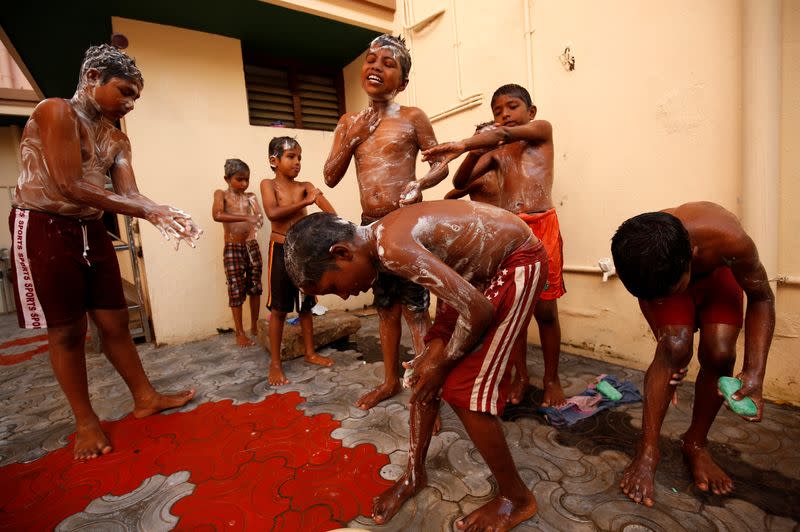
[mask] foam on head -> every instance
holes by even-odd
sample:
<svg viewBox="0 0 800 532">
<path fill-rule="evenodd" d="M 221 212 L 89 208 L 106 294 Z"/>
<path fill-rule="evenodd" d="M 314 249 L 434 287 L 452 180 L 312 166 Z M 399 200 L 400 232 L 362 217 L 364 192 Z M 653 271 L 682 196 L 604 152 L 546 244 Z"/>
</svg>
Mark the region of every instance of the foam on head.
<svg viewBox="0 0 800 532">
<path fill-rule="evenodd" d="M 412 63 L 410 53 L 405 43 L 405 39 L 401 36 L 396 37 L 390 34 L 382 34 L 371 41 L 370 48 L 386 48 L 391 51 L 393 55 L 400 65 L 402 77 L 405 82 L 408 78 Z"/>
<path fill-rule="evenodd" d="M 142 88 L 144 83 L 142 74 L 136 64 L 134 59 L 115 47 L 107 44 L 100 44 L 102 45 L 92 46 L 86 50 L 80 71 L 79 77 L 78 88 L 83 87 L 86 83 L 86 74 L 88 70 L 94 68 L 100 72 L 100 79 L 103 84 L 113 77 L 118 77 L 128 79 L 138 83 Z"/>
<path fill-rule="evenodd" d="M 234 174 L 244 171 L 250 172 L 249 166 L 240 159 L 232 158 L 226 160 L 224 166 L 224 177 L 227 179 L 231 178 Z"/>
</svg>

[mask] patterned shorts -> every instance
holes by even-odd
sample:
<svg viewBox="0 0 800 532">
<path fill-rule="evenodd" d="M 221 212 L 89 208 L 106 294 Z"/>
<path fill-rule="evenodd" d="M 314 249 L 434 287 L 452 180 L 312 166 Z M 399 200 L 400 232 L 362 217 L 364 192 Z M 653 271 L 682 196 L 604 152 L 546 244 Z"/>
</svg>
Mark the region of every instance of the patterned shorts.
<svg viewBox="0 0 800 532">
<path fill-rule="evenodd" d="M 247 295 L 261 295 L 263 290 L 261 281 L 262 269 L 262 261 L 260 248 L 256 240 L 250 240 L 245 242 L 226 242 L 224 249 L 224 265 L 228 288 L 229 302 L 229 307 L 238 307 L 243 305 Z"/>
</svg>

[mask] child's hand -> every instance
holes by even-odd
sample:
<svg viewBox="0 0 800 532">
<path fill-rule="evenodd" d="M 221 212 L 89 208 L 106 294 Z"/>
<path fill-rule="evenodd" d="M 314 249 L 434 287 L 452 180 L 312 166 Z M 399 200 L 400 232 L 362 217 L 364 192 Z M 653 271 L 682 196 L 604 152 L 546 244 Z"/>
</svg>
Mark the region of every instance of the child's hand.
<svg viewBox="0 0 800 532">
<path fill-rule="evenodd" d="M 443 155 L 451 155 L 450 160 L 467 151 L 466 144 L 462 141 L 455 142 L 449 142 L 436 145 L 422 152 L 422 161 L 430 161 L 438 158 Z"/>
<path fill-rule="evenodd" d="M 194 241 L 198 240 L 203 231 L 194 222 L 189 214 L 173 207 L 162 205 L 158 205 L 148 209 L 145 218 L 157 228 L 168 242 L 171 237 L 175 238 L 175 249 L 177 250 L 181 241 L 185 239 L 191 247 L 195 247 Z"/>
<path fill-rule="evenodd" d="M 736 376 L 742 383 L 742 387 L 730 396 L 733 400 L 737 401 L 741 400 L 745 397 L 749 397 L 755 403 L 757 410 L 757 415 L 749 417 L 740 416 L 749 421 L 756 422 L 761 422 L 763 410 L 763 399 L 762 394 L 763 380 L 763 376 L 754 375 L 743 371 Z M 730 408 L 726 400 L 724 403 L 726 407 Z M 718 391 L 721 396 L 723 394 Z"/>
<path fill-rule="evenodd" d="M 358 145 L 368 138 L 375 130 L 378 126 L 380 122 L 380 117 L 374 108 L 368 107 L 361 111 L 353 117 L 352 122 L 348 130 L 348 134 L 352 142 Z"/>
<path fill-rule="evenodd" d="M 437 366 L 428 356 L 421 356 L 404 365 L 408 369 L 412 369 L 414 373 L 407 379 L 413 390 L 410 400 L 411 403 L 417 403 L 424 405 L 431 403 L 439 397 L 441 388 L 445 380 L 446 374 L 442 367 Z"/>
<path fill-rule="evenodd" d="M 315 187 L 313 189 L 307 192 L 306 201 L 307 205 L 311 205 L 315 203 L 320 195 L 322 195 L 322 191 Z"/>
<path fill-rule="evenodd" d="M 256 214 L 251 216 L 249 221 L 255 225 L 256 230 L 260 229 L 263 225 L 263 216 L 260 212 Z"/>
<path fill-rule="evenodd" d="M 402 206 L 413 204 L 418 202 L 422 200 L 422 195 L 420 187 L 419 182 L 415 180 L 408 183 L 404 189 L 400 197 L 399 205 Z"/>
</svg>

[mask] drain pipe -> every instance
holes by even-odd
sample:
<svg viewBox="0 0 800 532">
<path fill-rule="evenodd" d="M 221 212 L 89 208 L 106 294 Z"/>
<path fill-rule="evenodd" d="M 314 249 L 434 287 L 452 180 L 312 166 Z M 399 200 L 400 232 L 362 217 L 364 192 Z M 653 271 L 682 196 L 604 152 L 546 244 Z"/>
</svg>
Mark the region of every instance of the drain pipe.
<svg viewBox="0 0 800 532">
<path fill-rule="evenodd" d="M 533 68 L 532 38 L 533 32 L 530 13 L 530 0 L 524 0 L 524 33 L 526 52 L 527 80 L 527 88 L 533 102 L 536 102 L 534 91 Z"/>
<path fill-rule="evenodd" d="M 742 76 L 743 185 L 742 190 L 742 220 L 745 228 L 756 244 L 760 258 L 770 279 L 775 279 L 778 270 L 779 188 L 780 158 L 781 38 L 781 0 L 744 0 L 742 14 L 743 25 Z M 773 292 L 776 288 L 776 283 L 772 281 Z"/>
</svg>

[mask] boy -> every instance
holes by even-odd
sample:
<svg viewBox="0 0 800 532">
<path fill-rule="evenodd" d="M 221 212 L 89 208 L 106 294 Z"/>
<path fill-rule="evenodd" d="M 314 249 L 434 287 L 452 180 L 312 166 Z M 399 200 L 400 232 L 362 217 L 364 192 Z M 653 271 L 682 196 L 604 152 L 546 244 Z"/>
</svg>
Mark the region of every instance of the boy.
<svg viewBox="0 0 800 532">
<path fill-rule="evenodd" d="M 188 214 L 165 205 L 158 205 L 138 192 L 131 164 L 131 148 L 128 138 L 114 123 L 131 111 L 143 88 L 143 76 L 131 58 L 108 44 L 87 49 L 75 94 L 70 100 L 51 98 L 38 103 L 26 125 L 20 143 L 23 164 L 9 220 L 14 246 L 12 272 L 16 286 L 15 296 L 20 328 L 47 328 L 51 363 L 57 379 L 70 404 L 76 423 L 74 458 L 90 459 L 113 450 L 90 403 L 87 380 L 85 350 L 88 311 L 100 332 L 104 353 L 125 381 L 134 399 L 133 416 L 142 417 L 167 409 L 183 406 L 194 397 L 194 389 L 167 396 L 155 391 L 145 373 L 128 329 L 129 318 L 116 255 L 100 217 L 104 211 L 147 219 L 167 237 L 188 241 L 191 246 L 201 233 Z M 109 171 L 114 191 L 105 188 L 106 175 Z"/>
<path fill-rule="evenodd" d="M 246 192 L 249 185 L 250 173 L 248 165 L 239 159 L 227 159 L 224 166 L 224 178 L 228 185 L 228 190 L 215 190 L 212 214 L 214 220 L 223 223 L 225 242 L 223 256 L 229 299 L 234 321 L 237 345 L 244 347 L 254 345 L 253 340 L 248 337 L 244 330 L 242 320 L 242 306 L 248 294 L 250 295 L 251 334 L 256 335 L 262 289 L 261 279 L 262 267 L 261 253 L 256 237 L 256 232 L 263 224 L 263 218 L 255 194 Z"/>
<path fill-rule="evenodd" d="M 261 193 L 265 212 L 272 225 L 269 248 L 268 308 L 271 312 L 269 324 L 269 336 L 271 361 L 268 377 L 268 383 L 274 387 L 290 383 L 282 370 L 280 352 L 284 323 L 288 312 L 298 310 L 305 351 L 304 357 L 307 362 L 324 366 L 333 366 L 333 360 L 316 354 L 314 347 L 312 308 L 315 304 L 315 298 L 305 295 L 300 303 L 298 290 L 286 273 L 284 258 L 284 246 L 285 236 L 290 227 L 307 214 L 306 207 L 315 203 L 322 211 L 335 214 L 334 209 L 318 189 L 308 182 L 295 181 L 301 169 L 302 150 L 296 139 L 285 136 L 273 138 L 270 143 L 268 161 L 275 174 L 275 179 L 266 179 L 261 182 Z"/>
<path fill-rule="evenodd" d="M 430 121 L 419 108 L 400 106 L 393 98 L 406 87 L 412 60 L 403 39 L 383 34 L 371 42 L 361 72 L 361 83 L 370 100 L 370 106 L 356 114 L 347 113 L 341 117 L 335 132 L 332 148 L 324 168 L 325 183 L 331 187 L 336 186 L 345 174 L 351 159 L 355 159 L 362 211 L 361 225 L 371 224 L 404 204 L 421 201 L 421 190 L 434 186 L 447 176 L 447 165 L 439 161 L 432 162 L 432 171 L 420 181 L 415 180 L 416 157 L 419 150 L 434 146 L 436 141 Z M 373 288 L 374 304 L 378 310 L 385 371 L 384 382 L 358 400 L 355 405 L 366 410 L 401 391 L 399 376 L 399 351 L 401 331 L 401 315 L 405 317 L 411 331 L 415 354 L 421 354 L 423 347 L 422 340 L 430 324 L 428 293 L 416 284 L 382 273 Z"/>
<path fill-rule="evenodd" d="M 743 321 L 746 325 L 744 363 L 738 377 L 744 385 L 732 398 L 750 397 L 757 406 L 757 413 L 747 421 L 761 421 L 763 407 L 762 390 L 766 362 L 775 322 L 774 297 L 764 268 L 759 259 L 757 249 L 734 215 L 720 206 L 709 202 L 697 202 L 658 212 L 642 214 L 623 222 L 612 239 L 612 253 L 617 273 L 626 288 L 639 299 L 640 307 L 657 340 L 655 356 L 646 373 L 641 437 L 635 456 L 624 473 L 620 484 L 624 493 L 636 502 L 651 506 L 654 502 L 653 478 L 660 456 L 658 446 L 659 434 L 668 403 L 676 383 L 670 376 L 691 360 L 694 330 L 700 329 L 698 355 L 700 369 L 695 386 L 695 397 L 691 425 L 682 437 L 682 449 L 697 487 L 715 494 L 729 494 L 734 483 L 714 462 L 707 448 L 707 435 L 723 400 L 717 392 L 718 378 L 732 374 L 736 356 L 736 343 Z M 743 317 L 743 293 L 747 294 L 747 308 Z"/>
<path fill-rule="evenodd" d="M 480 177 L 471 182 L 466 188 L 462 189 L 455 188 L 446 193 L 443 199 L 458 199 L 468 194 L 471 201 L 478 201 L 496 206 L 500 206 L 500 193 L 496 173 L 490 169 Z M 453 179 L 456 181 L 461 182 L 469 177 L 474 167 L 474 162 L 468 160 L 459 167 Z M 494 122 L 489 122 L 479 124 L 476 128 L 475 135 L 494 127 Z M 477 157 L 485 153 L 485 150 L 476 150 L 470 152 L 466 158 Z M 468 175 L 464 176 L 465 171 Z"/>
<path fill-rule="evenodd" d="M 562 241 L 557 217 L 552 199 L 553 169 L 553 140 L 551 124 L 544 120 L 534 120 L 537 110 L 527 90 L 519 85 L 511 84 L 499 87 L 492 96 L 491 105 L 496 127 L 459 142 L 446 143 L 424 151 L 423 160 L 444 155 L 454 157 L 466 151 L 493 149 L 484 155 L 470 153 L 462 164 L 464 171 L 453 179 L 454 188 L 466 188 L 474 180 L 492 170 L 496 172 L 500 190 L 500 206 L 520 216 L 544 244 L 550 259 L 548 284 L 533 313 L 539 329 L 544 361 L 543 397 L 542 406 L 561 406 L 566 402 L 558 373 L 561 333 L 556 300 L 564 295 Z M 525 352 L 525 339 L 515 350 L 523 359 L 514 366 L 520 369 L 510 399 L 512 403 L 520 402 L 528 385 L 527 367 L 524 362 Z"/>
<path fill-rule="evenodd" d="M 406 472 L 393 486 L 374 500 L 373 520 L 382 525 L 393 517 L 405 501 L 427 485 L 425 459 L 441 397 L 451 404 L 497 481 L 499 494 L 491 501 L 457 522 L 458 528 L 473 530 L 508 530 L 536 513 L 536 500 L 518 474 L 497 416 L 503 412 L 510 386 L 509 354 L 517 336 L 524 336 L 536 301 L 546 280 L 547 258 L 543 246 L 520 218 L 495 207 L 479 203 L 441 200 L 410 206 L 393 212 L 368 227 L 357 227 L 337 217 L 323 214 L 312 215 L 298 223 L 287 236 L 287 267 L 291 276 L 305 292 L 317 294 L 334 293 L 344 298 L 367 290 L 379 271 L 388 271 L 424 286 L 439 297 L 435 321 L 425 338 L 425 351 L 412 362 L 409 459 Z"/>
</svg>

